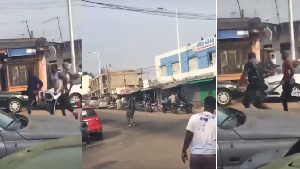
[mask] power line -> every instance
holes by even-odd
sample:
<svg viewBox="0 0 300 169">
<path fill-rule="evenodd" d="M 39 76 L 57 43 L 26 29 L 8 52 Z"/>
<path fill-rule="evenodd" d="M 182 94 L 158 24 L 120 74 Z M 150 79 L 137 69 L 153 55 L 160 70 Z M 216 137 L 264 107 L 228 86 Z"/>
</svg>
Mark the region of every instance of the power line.
<svg viewBox="0 0 300 169">
<path fill-rule="evenodd" d="M 277 0 L 275 0 L 276 9 L 278 21 L 279 25 L 280 23 L 280 18 L 278 8 Z"/>
<path fill-rule="evenodd" d="M 175 14 L 176 14 L 175 11 L 165 10 L 159 9 L 143 8 L 126 6 L 110 4 L 95 2 L 87 0 L 83 0 L 83 2 L 90 4 L 95 4 L 93 5 L 87 5 L 83 4 L 84 7 L 89 7 L 106 8 L 118 10 L 123 10 L 128 11 L 141 13 L 155 15 L 170 17 L 176 17 Z M 191 13 L 185 12 L 181 12 L 179 10 L 177 14 L 178 18 L 187 19 L 207 20 L 214 20 L 216 19 L 216 15 L 212 14 Z M 99 6 L 94 6 L 97 5 Z"/>
</svg>

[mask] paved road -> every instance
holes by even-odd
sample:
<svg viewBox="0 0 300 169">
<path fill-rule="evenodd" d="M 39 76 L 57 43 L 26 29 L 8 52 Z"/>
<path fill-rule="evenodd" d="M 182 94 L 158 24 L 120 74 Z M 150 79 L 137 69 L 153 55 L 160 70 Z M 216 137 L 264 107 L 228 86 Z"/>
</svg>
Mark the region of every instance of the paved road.
<svg viewBox="0 0 300 169">
<path fill-rule="evenodd" d="M 299 113 L 300 111 L 300 102 L 291 102 L 289 103 L 288 104 L 290 113 L 291 112 Z M 274 103 L 267 102 L 266 104 L 270 107 L 272 108 L 270 109 L 278 110 L 282 110 L 283 112 L 283 107 L 281 103 L 276 103 L 272 102 Z M 243 110 L 245 109 L 243 105 L 241 104 L 243 103 L 238 102 L 237 103 L 233 103 L 233 104 L 228 107 L 231 107 L 239 110 Z M 252 105 L 251 108 L 256 109 Z"/>
<path fill-rule="evenodd" d="M 188 120 L 191 115 L 182 114 L 176 115 L 169 113 L 165 114 L 161 113 L 148 113 L 136 112 L 135 117 L 137 123 L 137 127 L 130 127 L 126 126 L 125 111 L 101 110 L 98 113 L 103 122 L 104 140 L 102 141 L 94 141 L 90 146 L 83 145 L 83 169 L 117 169 L 115 168 L 124 169 L 188 169 L 188 164 L 183 164 L 181 160 L 180 155 L 186 127 Z"/>
</svg>

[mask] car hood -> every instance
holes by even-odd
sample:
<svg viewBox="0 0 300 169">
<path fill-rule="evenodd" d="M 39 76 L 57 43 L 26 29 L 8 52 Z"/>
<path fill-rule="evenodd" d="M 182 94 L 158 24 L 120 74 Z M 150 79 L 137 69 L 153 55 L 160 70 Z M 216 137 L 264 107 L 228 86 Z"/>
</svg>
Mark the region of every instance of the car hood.
<svg viewBox="0 0 300 169">
<path fill-rule="evenodd" d="M 242 125 L 238 127 L 234 128 L 234 131 L 242 138 L 246 140 L 263 139 L 274 139 L 295 138 L 300 138 L 300 125 L 299 120 L 300 122 L 300 117 L 298 113 L 294 113 L 290 112 L 289 113 L 277 110 L 258 110 L 248 109 L 242 112 L 246 115 L 246 122 Z"/>
<path fill-rule="evenodd" d="M 82 134 L 67 137 L 60 139 L 54 140 L 44 143 L 35 146 L 12 154 L 0 160 L 0 169 L 26 169 L 39 168 L 48 169 L 59 168 L 63 168 L 82 169 Z M 41 166 L 43 167 L 36 167 Z"/>
<path fill-rule="evenodd" d="M 28 126 L 22 129 L 18 130 L 18 132 L 24 139 L 29 140 L 53 139 L 61 138 L 70 135 L 72 135 L 80 133 L 79 130 L 79 122 L 72 117 L 55 116 L 51 116 L 47 114 L 43 115 L 30 115 L 32 116 L 27 115 L 26 117 L 27 117 L 29 121 Z"/>
<path fill-rule="evenodd" d="M 260 168 L 258 169 L 275 169 L 273 168 L 280 169 L 289 169 L 287 168 L 294 169 L 300 169 L 300 153 L 298 154 L 294 154 L 296 155 L 289 156 L 285 158 L 280 159 L 270 163 L 270 164 L 267 165 Z"/>
</svg>

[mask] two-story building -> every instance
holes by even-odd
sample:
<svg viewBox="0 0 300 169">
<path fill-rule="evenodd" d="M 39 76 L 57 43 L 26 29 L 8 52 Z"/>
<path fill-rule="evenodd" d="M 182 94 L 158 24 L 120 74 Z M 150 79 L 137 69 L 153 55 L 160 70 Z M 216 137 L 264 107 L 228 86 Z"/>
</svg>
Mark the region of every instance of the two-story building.
<svg viewBox="0 0 300 169">
<path fill-rule="evenodd" d="M 160 92 L 156 93 L 156 99 L 161 100 L 172 92 L 181 91 L 184 96 L 187 97 L 187 100 L 194 103 L 194 105 L 201 105 L 201 103 L 208 94 L 209 92 L 216 93 L 216 84 L 215 80 L 216 72 L 216 37 L 205 39 L 193 44 L 188 45 L 177 50 L 174 50 L 155 57 L 156 75 L 158 83 L 165 85 Z"/>
</svg>

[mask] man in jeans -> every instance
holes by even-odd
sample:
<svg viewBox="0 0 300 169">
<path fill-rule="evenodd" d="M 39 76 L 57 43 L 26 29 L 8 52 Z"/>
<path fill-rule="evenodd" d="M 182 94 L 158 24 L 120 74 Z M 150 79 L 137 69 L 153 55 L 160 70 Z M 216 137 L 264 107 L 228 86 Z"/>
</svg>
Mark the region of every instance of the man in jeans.
<svg viewBox="0 0 300 169">
<path fill-rule="evenodd" d="M 214 113 L 216 106 L 216 99 L 211 96 L 207 96 L 204 101 L 204 111 L 200 113 L 193 115 L 190 119 L 186 128 L 186 134 L 182 150 L 181 158 L 184 163 L 188 160 L 187 150 L 190 145 L 191 150 L 190 161 L 190 169 L 216 169 L 216 119 Z"/>
</svg>

